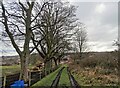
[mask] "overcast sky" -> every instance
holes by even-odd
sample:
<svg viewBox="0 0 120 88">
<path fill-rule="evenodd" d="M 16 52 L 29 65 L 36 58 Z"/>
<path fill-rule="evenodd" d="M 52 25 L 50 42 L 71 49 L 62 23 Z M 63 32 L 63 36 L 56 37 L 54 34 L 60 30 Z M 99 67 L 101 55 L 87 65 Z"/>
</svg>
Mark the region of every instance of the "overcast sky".
<svg viewBox="0 0 120 88">
<path fill-rule="evenodd" d="M 108 0 L 104 0 L 107 2 L 98 2 L 94 0 L 92 0 L 91 2 L 87 2 L 91 0 L 85 0 L 83 3 L 83 0 L 70 0 L 72 5 L 78 6 L 77 11 L 76 13 L 78 18 L 79 18 L 80 22 L 84 23 L 86 25 L 88 34 L 88 44 L 90 48 L 91 51 L 112 51 L 116 49 L 117 48 L 113 46 L 114 39 L 115 41 L 118 37 L 118 3 L 117 1 L 119 0 L 114 0 L 114 2 L 108 2 Z M 8 48 L 5 47 L 7 46 L 2 45 L 0 48 L 4 50 L 8 50 L 7 51 L 6 55 L 12 55 L 16 54 L 14 49 L 10 47 Z"/>
<path fill-rule="evenodd" d="M 114 39 L 115 40 L 117 40 L 118 36 L 118 3 L 116 2 L 71 2 L 71 4 L 73 4 L 77 6 L 78 6 L 77 12 L 77 16 L 80 20 L 80 22 L 82 22 L 86 25 L 88 34 L 88 43 L 90 47 L 90 50 L 93 51 L 112 51 L 118 47 L 113 46 Z"/>
</svg>

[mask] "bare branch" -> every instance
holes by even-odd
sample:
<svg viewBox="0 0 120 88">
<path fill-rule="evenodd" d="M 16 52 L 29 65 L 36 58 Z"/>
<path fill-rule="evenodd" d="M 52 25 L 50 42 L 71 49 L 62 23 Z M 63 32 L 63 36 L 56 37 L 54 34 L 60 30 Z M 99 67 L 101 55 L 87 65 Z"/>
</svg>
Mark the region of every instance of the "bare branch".
<svg viewBox="0 0 120 88">
<path fill-rule="evenodd" d="M 1 4 L 3 12 L 2 15 L 4 19 L 4 23 L 3 21 L 5 28 L 5 30 L 9 36 L 10 39 L 14 47 L 18 53 L 20 56 L 21 54 L 21 52 L 14 40 L 14 39 L 10 31 L 9 30 L 8 23 L 7 25 L 8 20 L 6 14 L 5 16 L 5 11 L 6 11 L 3 4 Z"/>
</svg>

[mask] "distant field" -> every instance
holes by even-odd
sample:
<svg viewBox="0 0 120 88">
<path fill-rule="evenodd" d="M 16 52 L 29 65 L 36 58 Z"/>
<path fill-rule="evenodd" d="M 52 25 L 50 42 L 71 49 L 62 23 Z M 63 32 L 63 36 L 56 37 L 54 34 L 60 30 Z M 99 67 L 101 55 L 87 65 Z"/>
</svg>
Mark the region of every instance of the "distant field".
<svg viewBox="0 0 120 88">
<path fill-rule="evenodd" d="M 0 70 L 2 71 L 2 75 L 0 75 L 1 78 L 3 75 L 4 74 L 9 75 L 17 73 L 21 72 L 20 71 L 20 65 L 14 65 L 12 66 L 0 66 Z M 29 66 L 30 69 L 32 66 Z"/>
<path fill-rule="evenodd" d="M 0 66 L 0 68 L 2 71 L 2 77 L 5 73 L 7 75 L 14 74 L 20 72 L 20 65 L 15 65 L 11 66 Z"/>
</svg>

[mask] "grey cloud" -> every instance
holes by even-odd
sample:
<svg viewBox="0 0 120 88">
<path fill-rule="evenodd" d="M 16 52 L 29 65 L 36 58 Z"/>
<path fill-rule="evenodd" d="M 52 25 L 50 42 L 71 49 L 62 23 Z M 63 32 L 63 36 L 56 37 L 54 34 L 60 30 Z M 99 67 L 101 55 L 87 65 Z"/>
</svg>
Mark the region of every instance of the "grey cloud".
<svg viewBox="0 0 120 88">
<path fill-rule="evenodd" d="M 77 12 L 77 17 L 79 17 L 81 22 L 82 22 L 87 25 L 88 36 L 89 42 L 92 42 L 94 46 L 93 45 L 93 50 L 99 50 L 97 51 L 108 50 L 113 50 L 117 47 L 111 47 L 114 40 L 117 39 L 118 35 L 118 12 L 117 7 L 118 9 L 118 3 L 116 2 L 105 2 L 103 3 L 106 7 L 104 12 L 100 14 L 101 13 L 95 13 L 95 9 L 97 5 L 101 4 L 102 3 L 94 2 L 75 2 L 77 3 L 73 3 L 78 6 L 79 6 Z"/>
<path fill-rule="evenodd" d="M 104 14 L 101 15 L 101 21 L 103 25 L 105 24 L 109 24 L 113 26 L 117 26 L 118 24 L 118 3 L 112 2 L 110 3 L 105 3 L 106 7 L 106 12 L 105 10 Z"/>
</svg>

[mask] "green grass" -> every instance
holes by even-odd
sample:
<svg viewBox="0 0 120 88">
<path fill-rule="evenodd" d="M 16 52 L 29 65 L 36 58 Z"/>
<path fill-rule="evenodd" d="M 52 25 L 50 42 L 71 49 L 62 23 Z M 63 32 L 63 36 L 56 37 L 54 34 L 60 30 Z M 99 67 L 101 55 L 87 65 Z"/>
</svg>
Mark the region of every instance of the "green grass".
<svg viewBox="0 0 120 88">
<path fill-rule="evenodd" d="M 68 65 L 66 64 L 61 65 L 64 67 L 68 67 Z"/>
<path fill-rule="evenodd" d="M 59 86 L 70 86 L 70 82 L 69 77 L 67 72 L 67 68 L 65 67 L 62 72 L 59 83 Z"/>
<path fill-rule="evenodd" d="M 3 74 L 8 75 L 14 74 L 20 72 L 20 65 L 14 65 L 12 66 L 0 66 L 1 72 L 2 70 L 2 77 L 3 75 Z"/>
<path fill-rule="evenodd" d="M 2 75 L 0 75 L 0 77 L 3 76 L 3 74 L 7 75 L 16 74 L 14 73 L 19 73 L 20 71 L 20 65 L 13 65 L 11 66 L 0 66 L 0 72 L 2 72 Z M 29 66 L 30 69 L 32 66 Z"/>
<path fill-rule="evenodd" d="M 51 86 L 51 85 L 53 81 L 57 75 L 59 71 L 61 68 L 62 67 L 59 68 L 55 71 L 45 77 L 30 87 L 31 88 L 42 86 Z"/>
</svg>

